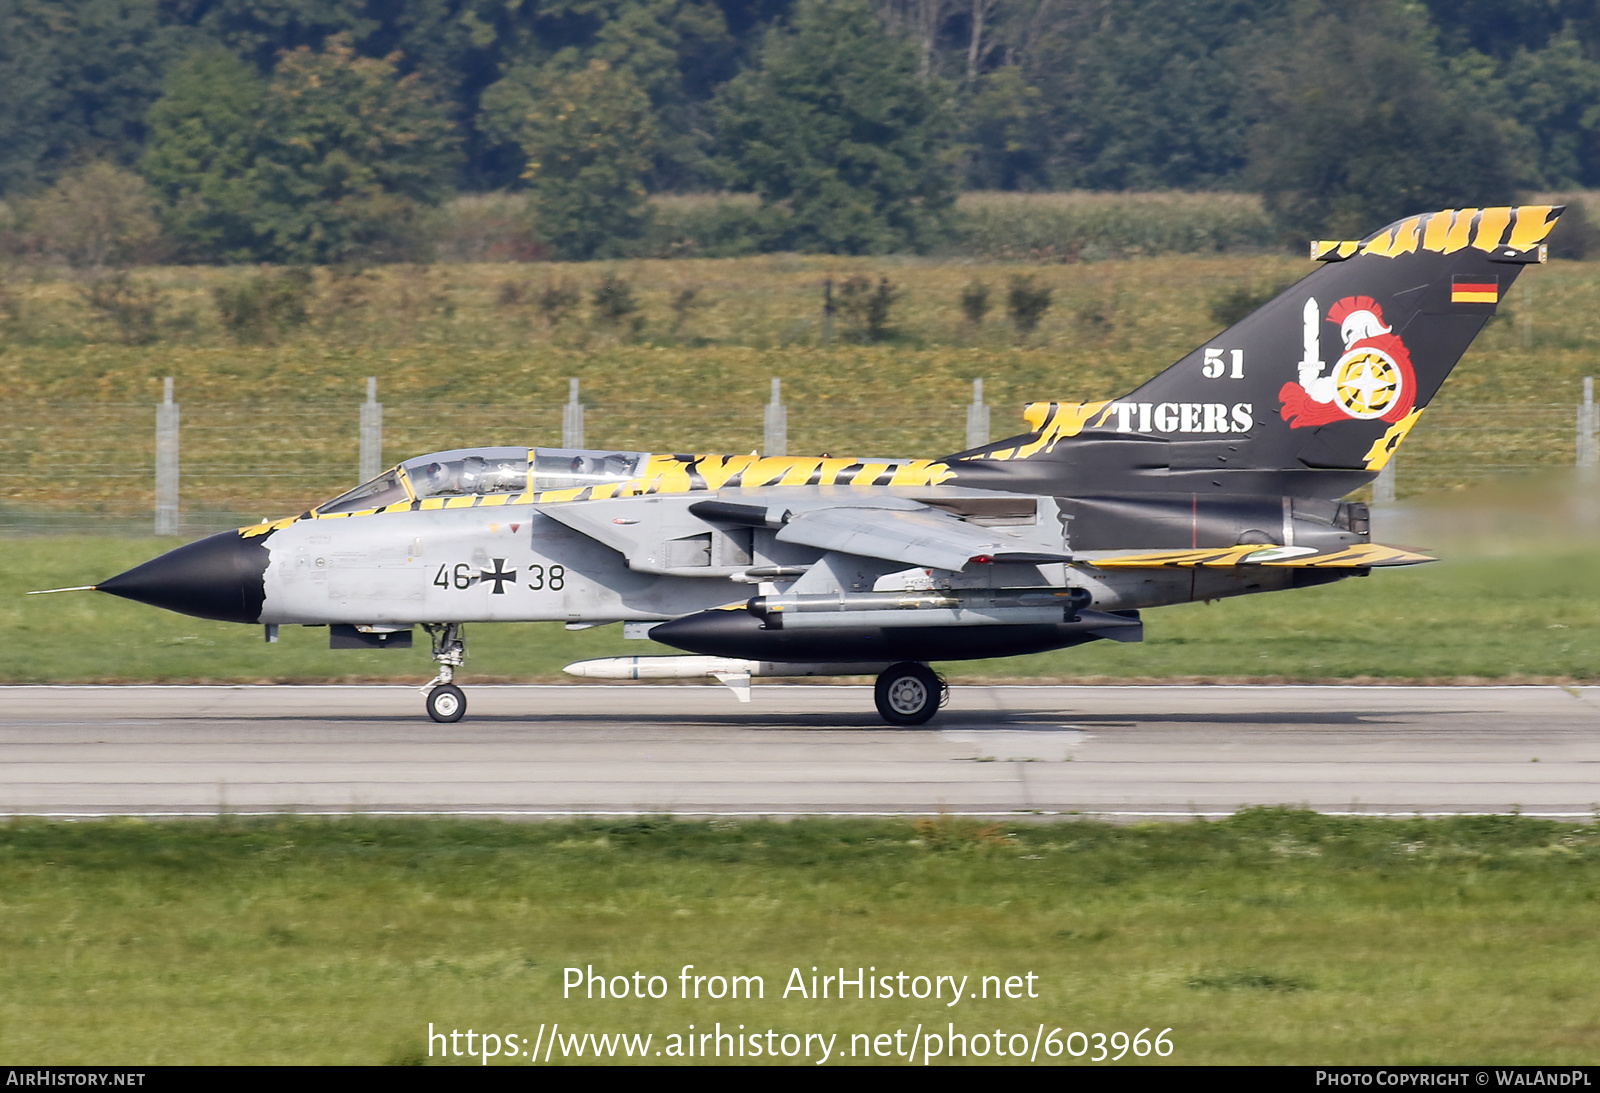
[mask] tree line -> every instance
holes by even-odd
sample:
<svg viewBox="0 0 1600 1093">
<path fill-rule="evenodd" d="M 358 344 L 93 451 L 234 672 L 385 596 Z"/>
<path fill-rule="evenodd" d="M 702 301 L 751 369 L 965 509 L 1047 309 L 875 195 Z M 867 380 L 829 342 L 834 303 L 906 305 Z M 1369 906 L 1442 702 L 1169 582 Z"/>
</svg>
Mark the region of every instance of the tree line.
<svg viewBox="0 0 1600 1093">
<path fill-rule="evenodd" d="M 759 201 L 729 206 L 729 231 L 754 248 L 871 254 L 936 246 L 959 190 L 1221 189 L 1259 192 L 1287 237 L 1357 234 L 1409 211 L 1510 201 L 1518 191 L 1600 187 L 1600 0 L 649 0 L 0 0 L 0 188 L 14 232 L 119 208 L 190 261 L 332 262 L 406 256 L 427 210 L 456 193 L 523 189 L 544 253 L 568 259 L 623 255 L 648 230 L 650 193 L 726 190 L 755 194 Z M 124 221 L 119 243 L 88 244 L 104 260 L 138 248 Z"/>
</svg>

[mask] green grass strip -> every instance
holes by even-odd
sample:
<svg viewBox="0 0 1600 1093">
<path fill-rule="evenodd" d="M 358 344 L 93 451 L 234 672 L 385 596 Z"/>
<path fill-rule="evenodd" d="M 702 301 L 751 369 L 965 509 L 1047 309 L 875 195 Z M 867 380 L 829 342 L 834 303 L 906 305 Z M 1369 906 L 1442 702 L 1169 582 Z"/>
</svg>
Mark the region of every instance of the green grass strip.
<svg viewBox="0 0 1600 1093">
<path fill-rule="evenodd" d="M 567 1033 L 650 1033 L 657 1048 L 694 1027 L 799 1033 L 873 1034 L 923 1028 L 975 1033 L 1171 1030 L 1172 1063 L 1592 1063 L 1600 1032 L 1591 999 L 1600 960 L 1600 825 L 1567 825 L 1521 817 L 1373 820 L 1258 808 L 1219 823 L 1005 825 L 942 817 L 913 823 L 812 820 L 782 824 L 644 820 L 534 824 L 299 818 L 178 823 L 16 821 L 0 832 L 0 1056 L 13 1063 L 428 1063 L 427 1027 L 533 1035 L 557 1021 Z M 782 997 L 796 968 L 809 989 L 813 965 L 822 974 L 968 976 L 969 987 L 1031 975 L 1035 998 L 931 1000 Z M 669 988 L 662 999 L 562 997 L 567 967 L 611 976 L 660 975 Z M 681 999 L 682 966 L 702 976 L 763 976 L 762 999 Z"/>
</svg>

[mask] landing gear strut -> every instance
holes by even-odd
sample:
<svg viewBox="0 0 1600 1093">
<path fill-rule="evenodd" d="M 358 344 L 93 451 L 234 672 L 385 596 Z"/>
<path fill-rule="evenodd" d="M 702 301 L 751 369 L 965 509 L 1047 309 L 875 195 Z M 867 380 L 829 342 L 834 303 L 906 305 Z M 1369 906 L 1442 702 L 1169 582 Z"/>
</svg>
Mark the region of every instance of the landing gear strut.
<svg viewBox="0 0 1600 1093">
<path fill-rule="evenodd" d="M 928 721 L 947 699 L 948 691 L 944 681 L 924 663 L 903 662 L 891 666 L 878 676 L 875 687 L 875 698 L 878 711 L 885 721 L 892 725 L 905 726 L 919 725 Z"/>
<path fill-rule="evenodd" d="M 427 712 L 434 721 L 442 723 L 453 723 L 461 720 L 466 710 L 466 700 L 462 690 L 453 683 L 454 671 L 464 662 L 465 646 L 461 623 L 422 624 L 432 641 L 432 657 L 440 666 L 437 675 L 421 688 Z"/>
</svg>

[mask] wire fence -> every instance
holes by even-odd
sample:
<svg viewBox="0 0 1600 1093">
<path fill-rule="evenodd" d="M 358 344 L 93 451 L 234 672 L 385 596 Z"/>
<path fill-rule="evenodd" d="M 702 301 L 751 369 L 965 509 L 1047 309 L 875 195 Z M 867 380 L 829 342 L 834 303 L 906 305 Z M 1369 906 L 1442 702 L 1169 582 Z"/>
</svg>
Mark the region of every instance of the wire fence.
<svg viewBox="0 0 1600 1093">
<path fill-rule="evenodd" d="M 195 535 L 303 511 L 352 487 L 359 477 L 362 414 L 358 400 L 322 405 L 283 402 L 183 403 L 180 396 L 177 525 L 163 530 Z M 87 402 L 0 405 L 0 533 L 150 534 L 156 523 L 157 431 L 154 405 Z M 1593 460 L 1595 407 L 1569 401 L 1491 409 L 1434 405 L 1396 457 L 1396 491 L 1400 497 L 1447 489 L 1489 478 L 1574 465 L 1585 450 Z M 787 453 L 809 455 L 938 456 L 969 446 L 970 404 L 830 402 L 823 406 L 796 404 L 787 407 Z M 492 445 L 564 446 L 563 404 L 507 401 L 486 404 L 390 402 L 383 406 L 382 462 L 385 466 L 429 451 Z M 768 451 L 768 405 L 732 399 L 720 405 L 665 409 L 653 403 L 609 402 L 583 407 L 586 446 L 660 452 Z M 995 414 L 997 438 L 1010 432 L 1003 408 Z M 1585 413 L 1591 437 L 1584 448 Z"/>
</svg>

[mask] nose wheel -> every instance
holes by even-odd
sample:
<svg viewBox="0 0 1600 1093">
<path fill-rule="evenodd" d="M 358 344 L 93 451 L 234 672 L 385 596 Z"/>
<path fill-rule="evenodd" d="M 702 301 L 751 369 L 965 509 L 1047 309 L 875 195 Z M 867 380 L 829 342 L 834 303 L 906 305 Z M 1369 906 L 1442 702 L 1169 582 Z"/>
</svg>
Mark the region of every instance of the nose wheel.
<svg viewBox="0 0 1600 1093">
<path fill-rule="evenodd" d="M 948 692 L 944 681 L 925 664 L 906 662 L 893 665 L 878 676 L 875 687 L 875 698 L 877 709 L 884 720 L 891 725 L 902 726 L 920 725 L 928 721 L 945 702 Z"/>
<path fill-rule="evenodd" d="M 461 720 L 466 710 L 466 701 L 463 691 L 453 683 L 454 671 L 464 662 L 465 646 L 461 623 L 444 624 L 423 624 L 432 641 L 432 657 L 440 666 L 437 675 L 420 689 L 425 696 L 425 708 L 431 719 L 439 723 L 454 723 Z"/>
</svg>

